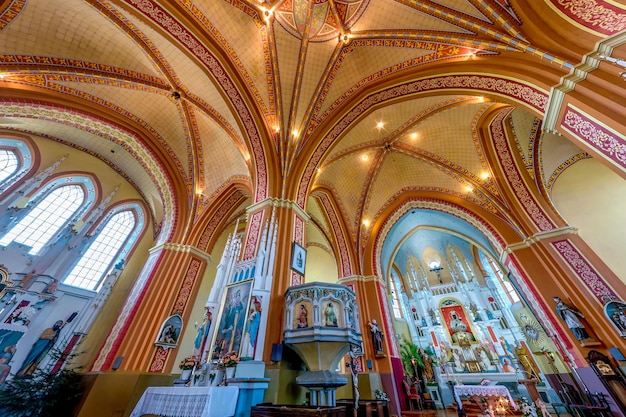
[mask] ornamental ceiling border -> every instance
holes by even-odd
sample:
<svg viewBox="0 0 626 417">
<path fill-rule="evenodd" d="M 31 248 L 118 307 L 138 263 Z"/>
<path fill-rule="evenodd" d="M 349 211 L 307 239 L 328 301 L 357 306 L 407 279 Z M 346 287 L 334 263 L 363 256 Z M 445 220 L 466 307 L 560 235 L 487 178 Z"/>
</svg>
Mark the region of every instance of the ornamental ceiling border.
<svg viewBox="0 0 626 417">
<path fill-rule="evenodd" d="M 382 256 L 382 250 L 386 239 L 394 225 L 405 215 L 410 211 L 416 209 L 422 209 L 438 211 L 448 214 L 463 220 L 475 228 L 485 236 L 492 245 L 494 250 L 499 251 L 498 256 L 502 254 L 506 247 L 506 242 L 496 229 L 484 220 L 468 209 L 460 205 L 430 198 L 421 198 L 415 197 L 407 200 L 397 207 L 385 220 L 374 240 L 373 247 L 374 254 L 372 267 L 374 275 L 379 275 Z"/>
<path fill-rule="evenodd" d="M 3 109 L 2 114 L 18 117 L 41 119 L 80 129 L 108 140 L 125 149 L 147 172 L 154 180 L 154 184 L 164 205 L 164 217 L 161 223 L 156 222 L 155 208 L 149 203 L 155 235 L 160 235 L 159 241 L 164 241 L 168 238 L 176 223 L 175 214 L 178 206 L 171 196 L 176 195 L 170 177 L 164 174 L 165 168 L 148 147 L 142 146 L 142 141 L 134 132 L 126 130 L 113 124 L 107 120 L 85 113 L 80 113 L 74 109 L 38 101 L 15 99 L 0 99 L 0 109 Z M 90 150 L 58 138 L 54 138 L 54 140 L 99 158 L 104 159 Z M 106 164 L 130 182 L 147 203 L 149 201 L 134 182 L 130 181 L 127 175 L 109 163 Z M 49 136 L 35 132 L 25 132 L 34 135 Z"/>
<path fill-rule="evenodd" d="M 548 94 L 538 88 L 505 78 L 495 76 L 472 74 L 459 75 L 453 74 L 442 76 L 435 76 L 401 84 L 373 93 L 358 103 L 334 125 L 332 129 L 326 133 L 310 157 L 301 177 L 296 200 L 299 206 L 304 208 L 308 189 L 316 172 L 316 168 L 328 150 L 350 125 L 371 109 L 388 101 L 393 100 L 420 93 L 435 91 L 464 90 L 478 92 L 484 92 L 501 95 L 532 108 L 541 114 L 545 111 L 548 101 Z"/>
<path fill-rule="evenodd" d="M 613 35 L 625 29 L 626 29 L 626 9 L 620 7 L 613 2 L 601 0 L 551 0 L 546 3 L 559 14 L 576 26 L 582 28 L 586 31 L 598 35 Z"/>
<path fill-rule="evenodd" d="M 4 30 L 21 12 L 25 6 L 27 0 L 14 0 L 3 10 L 0 16 L 0 32 Z"/>
<path fill-rule="evenodd" d="M 155 2 L 151 0 L 123 0 L 142 13 L 183 46 L 187 48 L 187 51 L 205 65 L 207 69 L 222 88 L 224 92 L 229 99 L 248 135 L 253 152 L 257 175 L 256 177 L 257 183 L 255 195 L 255 202 L 263 201 L 267 198 L 268 186 L 267 170 L 265 152 L 260 134 L 256 127 L 253 117 L 245 102 L 228 74 L 217 58 L 199 41 L 195 35 L 182 25 L 168 12 Z"/>
<path fill-rule="evenodd" d="M 242 62 L 228 42 L 227 39 L 195 5 L 190 1 L 184 1 L 180 4 L 187 9 L 205 28 L 207 32 L 220 44 L 231 59 L 233 64 L 237 67 L 239 73 L 264 114 L 275 114 L 276 101 L 273 92 L 274 85 L 271 75 L 271 65 L 269 62 L 269 56 L 268 37 L 266 27 L 264 22 L 255 9 L 238 0 L 224 0 L 251 18 L 253 22 L 260 32 L 262 41 L 266 78 L 268 85 L 268 103 L 265 104 L 256 86 Z"/>
<path fill-rule="evenodd" d="M 346 277 L 354 275 L 354 270 L 351 261 L 349 246 L 343 228 L 335 210 L 335 207 L 326 192 L 319 192 L 316 196 L 324 208 L 332 230 L 333 230 L 333 237 L 338 249 L 340 260 L 341 273 L 340 277 Z"/>
<path fill-rule="evenodd" d="M 205 227 L 196 245 L 199 249 L 207 253 L 212 249 L 211 244 L 214 239 L 216 232 L 221 233 L 221 230 L 218 231 L 218 226 L 228 220 L 228 217 L 233 209 L 237 207 L 245 201 L 247 197 L 240 190 L 235 190 L 219 207 L 217 211 L 212 215 L 210 220 Z"/>
<path fill-rule="evenodd" d="M 538 202 L 526 183 L 520 174 L 518 167 L 512 155 L 512 151 L 504 127 L 505 119 L 509 116 L 512 111 L 511 107 L 499 112 L 493 119 L 489 125 L 489 132 L 493 140 L 493 145 L 498 158 L 498 162 L 506 178 L 506 180 L 527 216 L 528 219 L 541 231 L 553 230 L 556 225 Z"/>
</svg>

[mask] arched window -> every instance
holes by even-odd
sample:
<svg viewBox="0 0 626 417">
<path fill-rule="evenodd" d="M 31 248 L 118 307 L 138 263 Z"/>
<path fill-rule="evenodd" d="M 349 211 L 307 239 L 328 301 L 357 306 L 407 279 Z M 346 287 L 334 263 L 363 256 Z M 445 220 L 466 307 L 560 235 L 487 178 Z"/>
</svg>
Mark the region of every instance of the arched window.
<svg viewBox="0 0 626 417">
<path fill-rule="evenodd" d="M 0 185 L 17 172 L 19 165 L 19 159 L 15 151 L 11 149 L 0 149 Z"/>
<path fill-rule="evenodd" d="M 391 277 L 390 281 L 391 285 L 390 289 L 393 314 L 396 319 L 400 319 L 403 318 L 400 302 L 400 295 L 398 291 L 398 283 L 399 279 L 393 269 L 391 272 Z"/>
<path fill-rule="evenodd" d="M 20 180 L 28 171 L 32 169 L 33 156 L 29 147 L 24 140 L 4 137 L 0 137 L 0 193 L 2 193 Z"/>
<path fill-rule="evenodd" d="M 74 184 L 55 187 L 17 223 L 9 231 L 0 241 L 0 245 L 6 246 L 12 242 L 19 243 L 31 247 L 29 254 L 37 255 L 44 246 L 73 216 L 85 201 L 85 192 L 81 186 Z"/>
<path fill-rule="evenodd" d="M 128 252 L 142 228 L 143 224 L 143 217 L 142 212 L 138 205 L 133 204 L 132 206 L 126 206 L 111 213 L 102 222 L 102 227 L 96 228 L 95 239 L 90 244 L 84 254 L 77 262 L 64 281 L 65 284 L 96 291 L 100 288 L 106 274 L 110 269 L 112 264 Z"/>
</svg>

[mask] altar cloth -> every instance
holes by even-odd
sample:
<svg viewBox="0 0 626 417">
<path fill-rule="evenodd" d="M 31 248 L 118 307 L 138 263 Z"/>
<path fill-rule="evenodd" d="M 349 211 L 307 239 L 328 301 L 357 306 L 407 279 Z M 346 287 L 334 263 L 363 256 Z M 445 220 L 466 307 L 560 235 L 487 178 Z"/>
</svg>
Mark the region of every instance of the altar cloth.
<svg viewBox="0 0 626 417">
<path fill-rule="evenodd" d="M 455 385 L 454 390 L 455 398 L 460 407 L 462 407 L 461 397 L 464 396 L 492 397 L 497 397 L 501 396 L 507 398 L 514 409 L 519 409 L 508 389 L 504 386 L 499 386 L 463 385 Z"/>
<path fill-rule="evenodd" d="M 239 391 L 237 386 L 225 386 L 223 387 L 148 387 L 131 413 L 129 417 L 137 417 L 148 414 L 169 417 L 232 417 L 235 413 Z"/>
</svg>

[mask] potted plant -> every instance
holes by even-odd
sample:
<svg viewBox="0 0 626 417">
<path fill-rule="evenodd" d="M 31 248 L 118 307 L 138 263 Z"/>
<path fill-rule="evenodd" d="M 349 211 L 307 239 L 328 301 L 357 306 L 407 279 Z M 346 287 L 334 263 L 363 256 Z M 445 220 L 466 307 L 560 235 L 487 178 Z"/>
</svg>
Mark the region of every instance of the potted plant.
<svg viewBox="0 0 626 417">
<path fill-rule="evenodd" d="M 182 371 L 180 380 L 181 379 L 186 381 L 190 379 L 193 370 L 199 363 L 198 356 L 193 355 L 185 358 L 179 363 L 179 367 Z"/>
<path fill-rule="evenodd" d="M 231 351 L 226 354 L 221 358 L 220 362 L 220 366 L 226 370 L 226 378 L 233 378 L 234 376 L 236 367 L 240 361 L 240 357 L 236 351 Z"/>
</svg>

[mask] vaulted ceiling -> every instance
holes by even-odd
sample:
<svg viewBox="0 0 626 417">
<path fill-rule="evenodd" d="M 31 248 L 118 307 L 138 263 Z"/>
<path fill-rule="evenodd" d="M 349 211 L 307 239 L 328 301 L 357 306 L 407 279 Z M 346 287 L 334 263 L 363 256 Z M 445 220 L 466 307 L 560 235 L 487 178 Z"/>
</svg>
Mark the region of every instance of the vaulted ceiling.
<svg viewBox="0 0 626 417">
<path fill-rule="evenodd" d="M 531 172 L 542 173 L 544 188 L 556 168 L 582 151 L 560 137 L 548 134 L 550 144 L 540 161 L 533 149 L 542 116 L 541 101 L 599 40 L 612 34 L 610 29 L 593 24 L 581 29 L 575 9 L 554 0 L 529 2 L 498 0 L 212 0 L 208 1 L 100 0 L 16 0 L 2 2 L 0 20 L 0 128 L 37 134 L 95 155 L 126 177 L 144 197 L 163 240 L 168 239 L 179 220 L 192 222 L 225 202 L 229 193 L 237 193 L 236 204 L 247 204 L 272 196 L 296 201 L 312 215 L 308 241 L 329 249 L 337 245 L 334 229 L 341 223 L 355 251 L 367 242 L 369 225 L 383 222 L 393 204 L 408 193 L 445 194 L 479 206 L 510 222 L 501 189 L 494 183 L 487 149 L 479 133 L 485 116 L 495 109 L 519 107 L 509 115 L 518 140 L 517 145 Z"/>
</svg>

